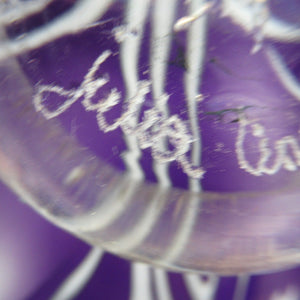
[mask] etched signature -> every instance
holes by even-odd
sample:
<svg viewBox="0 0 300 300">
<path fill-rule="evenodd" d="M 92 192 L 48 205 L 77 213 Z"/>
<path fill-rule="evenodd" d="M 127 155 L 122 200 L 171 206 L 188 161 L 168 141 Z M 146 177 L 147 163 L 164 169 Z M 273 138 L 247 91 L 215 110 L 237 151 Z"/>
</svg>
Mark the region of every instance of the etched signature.
<svg viewBox="0 0 300 300">
<path fill-rule="evenodd" d="M 153 157 L 157 162 L 166 163 L 177 161 L 189 177 L 201 179 L 205 173 L 204 169 L 193 165 L 187 157 L 194 139 L 184 121 L 177 115 L 166 116 L 158 107 L 164 107 L 170 97 L 166 93 L 159 99 L 160 104 L 145 111 L 141 122 L 131 122 L 139 116 L 139 111 L 145 100 L 145 96 L 150 93 L 151 81 L 140 81 L 136 95 L 124 102 L 122 114 L 110 123 L 106 118 L 105 114 L 122 101 L 122 94 L 116 88 L 112 89 L 107 97 L 96 102 L 91 101 L 99 89 L 110 81 L 107 77 L 96 77 L 97 72 L 101 65 L 113 54 L 107 50 L 100 55 L 89 70 L 81 84 L 77 89 L 67 90 L 60 86 L 39 84 L 33 100 L 36 111 L 40 112 L 48 119 L 56 117 L 63 113 L 82 97 L 81 103 L 86 111 L 95 111 L 98 126 L 100 130 L 106 133 L 121 128 L 124 134 L 136 136 L 140 150 L 150 148 Z M 270 142 L 265 133 L 264 126 L 249 120 L 242 115 L 238 120 L 239 128 L 235 148 L 239 166 L 247 172 L 255 176 L 272 175 L 278 172 L 282 168 L 289 171 L 296 171 L 300 165 L 300 146 L 295 136 L 286 136 L 274 142 L 275 154 L 275 159 L 270 167 L 270 159 L 274 154 L 270 147 Z M 245 139 L 249 128 L 253 137 L 259 138 L 259 158 L 255 167 L 246 159 Z M 54 93 L 66 98 L 62 105 L 51 111 L 45 106 L 46 93 Z M 162 140 L 168 140 L 173 149 L 162 151 L 159 145 Z M 232 110 L 223 110 L 222 114 Z M 252 107 L 247 105 L 243 110 Z M 213 114 L 209 112 L 205 114 Z"/>
<path fill-rule="evenodd" d="M 106 133 L 121 128 L 124 134 L 134 135 L 137 139 L 140 149 L 151 148 L 152 155 L 154 159 L 162 163 L 177 161 L 187 175 L 193 178 L 202 178 L 205 172 L 202 168 L 192 165 L 187 156 L 194 138 L 190 135 L 186 124 L 178 115 L 174 115 L 167 117 L 156 107 L 149 109 L 145 111 L 143 121 L 136 124 L 131 120 L 136 118 L 139 113 L 139 109 L 145 100 L 145 96 L 150 92 L 150 81 L 140 81 L 136 95 L 125 102 L 121 116 L 111 122 L 107 121 L 105 114 L 122 100 L 122 95 L 116 88 L 112 89 L 107 97 L 95 103 L 91 100 L 96 94 L 99 89 L 108 83 L 109 79 L 101 77 L 96 78 L 96 73 L 101 65 L 107 60 L 112 53 L 107 50 L 102 53 L 95 61 L 93 65 L 89 70 L 80 86 L 76 89 L 67 90 L 62 87 L 51 85 L 45 85 L 41 84 L 37 86 L 37 90 L 34 96 L 33 101 L 36 111 L 41 112 L 47 120 L 58 116 L 67 110 L 73 104 L 81 98 L 83 98 L 81 103 L 86 111 L 95 111 L 98 126 L 100 130 Z M 54 93 L 67 99 L 60 106 L 53 110 L 49 110 L 45 105 L 46 93 Z M 162 150 L 158 147 L 159 141 L 167 139 L 172 147 L 172 150 L 160 151 Z M 169 96 L 164 94 L 159 101 L 164 102 L 168 101 Z"/>
</svg>

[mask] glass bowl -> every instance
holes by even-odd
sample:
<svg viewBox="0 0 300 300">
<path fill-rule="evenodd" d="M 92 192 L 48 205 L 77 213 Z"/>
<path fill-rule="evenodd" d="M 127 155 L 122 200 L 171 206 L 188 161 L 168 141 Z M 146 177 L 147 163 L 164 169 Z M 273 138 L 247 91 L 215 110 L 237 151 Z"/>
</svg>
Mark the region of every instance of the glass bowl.
<svg viewBox="0 0 300 300">
<path fill-rule="evenodd" d="M 299 189 L 300 146 L 299 141 L 300 87 L 298 78 L 300 73 L 300 4 L 296 1 L 227 0 L 219 1 L 192 0 L 188 1 L 164 0 L 96 1 L 90 0 L 36 1 L 1 1 L 0 89 L 0 176 L 2 181 L 26 203 L 51 222 L 92 245 L 125 258 L 180 272 L 211 272 L 224 275 L 268 272 L 298 265 L 300 258 L 300 212 Z"/>
</svg>

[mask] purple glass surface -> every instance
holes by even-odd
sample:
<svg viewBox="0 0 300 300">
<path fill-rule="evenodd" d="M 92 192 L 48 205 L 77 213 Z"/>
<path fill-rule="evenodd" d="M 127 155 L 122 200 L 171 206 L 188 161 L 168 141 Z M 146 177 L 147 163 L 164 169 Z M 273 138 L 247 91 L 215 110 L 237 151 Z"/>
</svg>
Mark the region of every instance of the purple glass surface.
<svg viewBox="0 0 300 300">
<path fill-rule="evenodd" d="M 297 1 L 266 0 L 178 1 L 174 0 L 148 1 L 68 1 L 29 0 L 0 3 L 1 26 L 0 65 L 0 178 L 19 197 L 52 223 L 85 241 L 87 244 L 56 228 L 15 199 L 13 194 L 1 186 L 0 238 L 0 259 L 8 272 L 0 289 L 5 299 L 46 299 L 55 294 L 88 253 L 88 244 L 104 249 L 132 262 L 106 254 L 101 258 L 101 266 L 73 298 L 80 299 L 140 299 L 141 295 L 155 299 L 170 299 L 163 295 L 167 286 L 165 279 L 169 279 L 173 299 L 196 299 L 207 290 L 211 294 L 207 299 L 294 300 L 299 298 L 299 269 L 289 270 L 299 264 L 300 234 L 299 180 L 300 152 L 299 138 L 300 62 L 300 7 Z M 226 277 L 189 275 L 190 270 L 212 272 Z M 162 271 L 156 266 L 183 273 L 183 275 Z M 139 278 L 142 283 L 142 294 L 136 294 Z M 146 262 L 152 266 L 141 265 L 135 261 Z"/>
</svg>

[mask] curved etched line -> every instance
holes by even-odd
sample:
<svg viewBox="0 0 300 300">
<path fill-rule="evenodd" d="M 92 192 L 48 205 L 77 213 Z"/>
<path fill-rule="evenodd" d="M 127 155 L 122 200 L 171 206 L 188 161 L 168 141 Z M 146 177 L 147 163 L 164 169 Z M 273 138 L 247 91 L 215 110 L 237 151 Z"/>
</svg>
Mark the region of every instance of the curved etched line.
<svg viewBox="0 0 300 300">
<path fill-rule="evenodd" d="M 173 27 L 174 31 L 177 32 L 185 30 L 194 22 L 205 14 L 211 9 L 213 5 L 213 1 L 212 1 L 204 3 L 200 8 L 199 8 L 194 11 L 190 11 L 191 14 L 187 16 L 185 16 L 176 21 L 176 22 Z"/>
<path fill-rule="evenodd" d="M 1 43 L 0 48 L 0 61 L 11 56 L 21 54 L 27 51 L 35 49 L 44 45 L 47 43 L 64 36 L 68 34 L 73 34 L 84 30 L 86 26 L 100 18 L 105 13 L 109 6 L 115 0 L 103 0 L 99 1 L 89 0 L 82 0 L 62 16 L 56 19 L 48 24 L 25 35 L 21 38 L 17 38 L 13 40 Z"/>
<path fill-rule="evenodd" d="M 197 76 L 201 77 L 201 68 L 203 64 L 204 46 L 203 40 L 205 37 L 207 17 L 203 16 L 191 24 L 188 34 L 188 45 L 187 60 L 192 65 L 187 67 L 192 69 L 185 74 L 185 86 L 188 100 L 189 110 L 189 117 L 191 118 L 193 134 L 198 135 L 198 139 L 193 146 L 192 153 L 194 162 L 200 163 L 200 156 L 201 146 L 199 141 L 200 137 L 198 131 L 198 123 L 196 101 L 200 80 Z M 175 238 L 164 255 L 164 259 L 167 261 L 174 261 L 181 254 L 184 249 L 192 231 L 197 218 L 199 207 L 202 199 L 197 195 L 191 195 L 190 203 L 188 204 L 182 221 L 177 232 L 175 234 Z M 201 0 L 191 0 L 189 11 L 193 11 L 200 8 L 207 1 Z M 198 180 L 194 181 L 191 178 L 190 183 L 190 188 L 195 191 L 200 191 L 201 189 Z"/>
<path fill-rule="evenodd" d="M 268 19 L 264 24 L 262 28 L 261 28 L 263 36 L 280 41 L 291 42 L 300 42 L 300 28 L 271 16 L 270 15 Z M 224 15 L 230 16 L 233 21 L 238 24 L 242 26 L 246 31 L 251 32 L 255 29 L 254 14 L 254 10 L 245 1 L 235 0 L 222 0 Z"/>
<path fill-rule="evenodd" d="M 300 40 L 300 28 L 295 26 L 291 24 L 289 24 L 274 17 L 267 22 L 266 23 L 263 30 L 265 36 L 271 38 L 285 42 L 293 42 L 298 43 Z"/>
<path fill-rule="evenodd" d="M 167 101 L 161 101 L 161 99 L 165 97 L 165 87 L 166 75 L 168 64 L 168 60 L 170 53 L 172 38 L 172 29 L 176 10 L 177 0 L 164 0 L 160 1 L 155 1 L 152 20 L 151 54 L 150 61 L 150 69 L 152 84 L 152 90 L 155 107 L 167 117 L 169 113 L 167 103 Z M 158 299 L 165 300 L 171 300 L 172 298 L 170 289 L 168 284 L 166 272 L 160 269 L 154 269 L 154 280 Z M 171 181 L 168 172 L 169 163 L 163 163 L 158 161 L 154 161 L 153 168 L 160 185 L 167 187 L 171 185 Z M 160 140 L 158 144 L 158 150 L 163 151 L 167 149 L 166 141 Z"/>
<path fill-rule="evenodd" d="M 159 111 L 163 113 L 164 117 L 167 117 L 169 113 L 167 102 L 159 100 L 164 96 L 165 90 L 166 75 L 170 52 L 171 44 L 173 36 L 172 32 L 176 9 L 178 0 L 161 0 L 159 1 L 155 1 L 153 10 L 152 25 L 150 68 L 152 84 L 152 89 L 155 106 Z M 169 163 L 160 162 L 155 160 L 153 164 L 153 168 L 156 176 L 157 176 L 159 184 L 167 187 L 171 185 L 171 181 L 169 177 L 168 170 Z M 158 143 L 158 149 L 163 152 L 167 149 L 166 141 L 161 139 Z"/>
<path fill-rule="evenodd" d="M 175 261 L 185 248 L 189 238 L 192 230 L 196 221 L 196 217 L 198 213 L 199 203 L 199 195 L 194 194 L 190 196 L 189 203 L 185 206 L 187 207 L 182 220 L 179 226 L 179 228 L 174 234 L 174 238 L 168 248 L 165 252 L 161 260 L 165 262 L 170 262 Z"/>
<path fill-rule="evenodd" d="M 126 35 L 122 40 L 120 50 L 120 54 L 122 71 L 125 82 L 127 93 L 127 101 L 138 93 L 139 80 L 138 67 L 139 56 L 145 23 L 148 13 L 148 9 L 150 4 L 150 0 L 146 0 L 142 1 L 138 0 L 130 0 L 127 5 L 125 21 L 126 27 L 125 31 Z M 139 163 L 139 159 L 141 154 L 136 137 L 132 135 L 124 134 L 125 139 L 128 149 L 124 155 L 124 161 L 128 170 L 135 179 L 142 179 L 144 176 L 143 171 Z M 133 115 L 130 121 L 130 126 L 135 127 L 138 122 L 138 112 L 135 117 Z M 139 112 L 140 107 L 135 111 Z"/>
<path fill-rule="evenodd" d="M 26 1 L 18 2 L 21 4 L 18 4 L 13 8 L 5 12 L 1 13 L 0 14 L 0 23 L 3 24 L 8 25 L 28 17 L 34 14 L 42 11 L 52 0 L 46 0 L 42 1 L 39 0 L 35 1 Z"/>
<path fill-rule="evenodd" d="M 77 228 L 80 233 L 89 232 L 100 231 L 114 223 L 126 210 L 129 205 L 133 200 L 137 189 L 139 185 L 139 183 L 125 176 L 124 177 L 121 182 L 116 183 L 114 191 L 110 193 L 104 203 L 100 205 L 97 209 L 95 209 L 93 214 L 88 214 L 87 216 L 83 216 L 75 218 L 69 222 L 73 228 Z"/>
<path fill-rule="evenodd" d="M 284 61 L 284 60 L 278 52 L 277 50 L 270 46 L 265 49 L 265 52 L 270 64 L 281 83 L 291 95 L 293 95 L 299 102 L 300 100 L 300 83 L 297 79 L 290 71 L 287 67 L 285 62 Z"/>
<path fill-rule="evenodd" d="M 165 193 L 159 189 L 154 196 L 150 201 L 150 205 L 146 208 L 146 212 L 139 218 L 139 220 L 130 231 L 130 232 L 124 235 L 118 239 L 118 244 L 116 247 L 116 251 L 129 251 L 134 248 L 140 245 L 143 241 L 151 232 L 157 220 L 160 216 L 162 212 L 167 199 Z"/>
<path fill-rule="evenodd" d="M 70 300 L 77 296 L 83 289 L 93 275 L 98 266 L 103 255 L 103 251 L 101 249 L 94 247 L 76 268 L 66 279 L 60 286 L 54 294 L 50 299 L 53 300 Z"/>
<path fill-rule="evenodd" d="M 207 275 L 207 280 L 203 280 L 199 275 L 193 274 L 187 274 L 183 276 L 187 289 L 190 295 L 192 300 L 213 300 L 215 297 L 215 293 L 216 293 L 219 281 L 218 277 L 214 275 Z"/>
</svg>

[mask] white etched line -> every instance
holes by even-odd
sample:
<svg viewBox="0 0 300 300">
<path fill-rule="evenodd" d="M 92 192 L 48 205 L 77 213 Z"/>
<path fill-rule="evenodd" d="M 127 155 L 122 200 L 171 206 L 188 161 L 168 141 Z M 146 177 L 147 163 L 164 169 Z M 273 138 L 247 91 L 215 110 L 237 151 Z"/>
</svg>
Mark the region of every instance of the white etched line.
<svg viewBox="0 0 300 300">
<path fill-rule="evenodd" d="M 250 276 L 245 274 L 237 277 L 237 280 L 234 292 L 233 300 L 246 300 L 246 299 L 248 288 L 250 281 Z"/>
<path fill-rule="evenodd" d="M 300 28 L 294 25 L 290 24 L 287 23 L 274 17 L 269 19 L 265 24 L 263 29 L 263 33 L 266 37 L 270 38 L 284 42 L 288 42 L 297 43 L 300 41 Z"/>
<path fill-rule="evenodd" d="M 63 88 L 58 86 L 48 85 L 39 85 L 36 93 L 33 97 L 33 103 L 35 108 L 37 112 L 41 112 L 47 120 L 58 116 L 64 112 L 71 107 L 72 104 L 76 102 L 79 98 L 80 97 L 80 93 L 76 93 L 75 91 L 71 90 L 66 90 Z M 48 110 L 44 103 L 43 103 L 45 99 L 44 99 L 43 95 L 47 93 L 54 93 L 63 97 L 66 97 L 67 99 L 65 102 L 56 109 L 52 111 Z"/>
<path fill-rule="evenodd" d="M 175 32 L 177 32 L 185 30 L 195 21 L 201 17 L 205 14 L 212 8 L 213 4 L 212 0 L 211 2 L 207 2 L 202 5 L 201 7 L 196 10 L 191 12 L 191 15 L 187 16 L 185 16 L 176 21 L 176 22 L 173 28 Z"/>
<path fill-rule="evenodd" d="M 61 285 L 55 293 L 51 298 L 51 300 L 70 300 L 77 296 L 83 289 L 93 275 L 99 264 L 103 254 L 103 252 L 101 249 L 94 247 L 83 260 L 79 265 L 67 278 Z"/>
<path fill-rule="evenodd" d="M 163 211 L 164 206 L 166 201 L 166 194 L 164 195 L 162 191 L 158 189 L 153 198 L 154 199 L 149 199 L 150 205 L 146 209 L 145 213 L 141 215 L 137 223 L 133 225 L 133 228 L 129 232 L 118 239 L 118 243 L 116 246 L 116 251 L 120 252 L 124 252 L 129 251 L 134 248 L 140 245 L 147 236 L 151 233 L 154 226 L 157 220 Z"/>
<path fill-rule="evenodd" d="M 255 11 L 247 1 L 235 0 L 222 0 L 223 10 L 223 14 L 226 16 L 230 16 L 233 21 L 237 24 L 241 25 L 246 31 L 251 32 L 255 29 L 257 19 L 255 17 Z M 269 38 L 280 41 L 289 42 L 295 43 L 300 41 L 300 28 L 292 24 L 287 23 L 273 16 L 270 16 L 263 26 L 262 31 L 262 35 L 267 38 Z"/>
<path fill-rule="evenodd" d="M 1 43 L 0 48 L 0 60 L 1 60 L 13 55 L 18 55 L 27 51 L 35 49 L 44 45 L 49 42 L 68 34 L 73 34 L 84 30 L 86 26 L 99 19 L 106 11 L 114 0 L 103 0 L 99 1 L 91 0 L 82 0 L 74 5 L 74 7 L 60 17 L 40 28 L 28 33 L 22 37 L 17 38 L 13 40 Z"/>
<path fill-rule="evenodd" d="M 108 79 L 101 77 L 95 79 L 95 74 L 99 69 L 102 64 L 108 59 L 111 54 L 112 53 L 108 50 L 102 53 L 95 61 L 92 66 L 89 70 L 80 86 L 76 89 L 67 90 L 62 87 L 53 85 L 47 85 L 41 84 L 37 86 L 35 95 L 33 97 L 33 103 L 37 112 L 41 112 L 47 120 L 58 116 L 70 108 L 70 106 L 84 96 L 82 103 L 86 111 L 97 110 L 103 111 L 107 111 L 112 105 L 110 100 L 115 93 L 112 91 L 109 97 L 105 99 L 98 100 L 98 102 L 94 104 L 91 100 L 99 89 L 108 82 Z M 49 110 L 45 104 L 46 97 L 45 94 L 52 94 L 56 94 L 67 99 L 59 106 L 53 110 Z"/>
<path fill-rule="evenodd" d="M 283 59 L 277 50 L 276 50 L 272 47 L 267 47 L 265 51 L 270 64 L 281 83 L 291 95 L 293 95 L 299 102 L 300 100 L 300 83 L 295 76 L 291 73 Z"/>
<path fill-rule="evenodd" d="M 174 234 L 174 238 L 170 245 L 164 254 L 161 260 L 164 262 L 174 262 L 180 256 L 182 252 L 185 248 L 196 220 L 196 216 L 198 215 L 199 203 L 199 195 L 194 194 L 190 196 L 190 198 L 186 206 L 187 207 L 182 220 L 177 231 Z"/>
<path fill-rule="evenodd" d="M 199 166 L 201 163 L 201 141 L 198 118 L 198 100 L 199 90 L 202 79 L 204 60 L 206 49 L 207 16 L 204 14 L 191 24 L 188 31 L 188 37 L 186 57 L 187 70 L 184 77 L 184 82 L 188 111 L 189 119 L 191 123 L 191 128 L 194 141 L 192 145 L 191 158 L 192 164 Z M 191 14 L 195 11 L 199 10 L 204 11 L 208 5 L 205 0 L 191 0 L 189 7 L 189 13 Z M 194 192 L 201 192 L 201 185 L 198 179 L 189 178 L 190 189 Z"/>
<path fill-rule="evenodd" d="M 153 268 L 154 280 L 157 298 L 159 300 L 171 300 L 173 299 L 170 287 L 170 285 L 166 271 L 165 271 L 161 269 L 155 268 L 154 270 Z"/>
<path fill-rule="evenodd" d="M 121 183 L 119 182 L 116 184 L 116 188 L 114 192 L 109 194 L 109 197 L 96 209 L 91 213 L 85 216 L 74 218 L 74 222 L 72 222 L 72 228 L 76 229 L 82 233 L 87 232 L 93 232 L 102 230 L 107 227 L 114 223 L 126 210 L 133 199 L 139 184 L 131 179 L 125 176 Z"/>
<path fill-rule="evenodd" d="M 46 0 L 42 1 L 39 0 L 35 1 L 19 2 L 19 4 L 16 4 L 16 7 L 6 10 L 8 11 L 0 12 L 0 24 L 4 24 L 6 25 L 11 24 L 22 19 L 29 17 L 29 16 L 42 11 L 52 0 Z"/>
<path fill-rule="evenodd" d="M 215 294 L 218 286 L 219 280 L 217 276 L 213 275 L 207 275 L 205 279 L 201 278 L 201 276 L 200 275 L 192 274 L 186 274 L 185 276 L 184 274 L 184 279 L 186 286 L 191 298 L 191 300 L 212 300 L 215 298 Z"/>
<path fill-rule="evenodd" d="M 175 17 L 176 8 L 177 4 L 177 0 L 162 0 L 160 1 L 155 1 L 153 10 L 152 23 L 151 49 L 150 64 L 150 71 L 152 83 L 152 95 L 154 100 L 154 104 L 158 111 L 162 113 L 165 118 L 167 118 L 169 114 L 167 100 L 165 93 L 166 76 L 172 40 L 172 28 Z M 158 300 L 171 300 L 172 298 L 166 271 L 159 269 L 153 269 L 154 281 Z M 153 166 L 154 171 L 160 185 L 168 188 L 171 184 L 171 182 L 168 171 L 169 163 L 165 163 L 155 160 Z M 157 146 L 157 150 L 163 152 L 167 150 L 166 139 L 159 139 Z"/>
<path fill-rule="evenodd" d="M 121 43 L 120 54 L 122 71 L 125 82 L 127 93 L 127 100 L 137 95 L 139 83 L 138 68 L 139 57 L 144 28 L 148 13 L 148 9 L 150 4 L 150 0 L 146 0 L 142 1 L 138 0 L 129 0 L 127 6 L 125 22 L 127 35 Z M 143 171 L 139 163 L 139 161 L 141 154 L 136 137 L 132 135 L 124 134 L 125 139 L 128 149 L 124 155 L 124 161 L 128 170 L 134 178 L 141 179 L 144 177 Z M 137 126 L 140 107 L 138 107 L 136 116 L 130 119 L 130 124 L 133 128 Z"/>
<path fill-rule="evenodd" d="M 161 0 L 159 1 L 155 1 L 153 10 L 152 25 L 151 47 L 150 68 L 153 92 L 154 99 L 158 99 L 164 94 L 165 90 L 166 74 L 168 66 L 171 45 L 173 38 L 172 28 L 175 17 L 177 2 L 179 0 Z M 168 113 L 167 107 L 163 106 L 160 108 Z"/>
<path fill-rule="evenodd" d="M 255 0 L 252 5 L 253 6 L 254 14 L 254 23 L 255 27 L 254 34 L 254 39 L 255 43 L 250 53 L 253 54 L 257 53 L 262 48 L 264 37 L 264 27 L 266 23 L 269 19 L 271 14 L 267 1 L 261 1 Z"/>
<path fill-rule="evenodd" d="M 189 115 L 193 132 L 193 137 L 196 141 L 192 147 L 192 163 L 200 165 L 200 156 L 201 146 L 198 126 L 197 109 L 197 97 L 200 80 L 197 76 L 201 76 L 201 70 L 203 62 L 204 51 L 205 51 L 203 39 L 205 39 L 206 29 L 206 17 L 203 16 L 191 24 L 188 34 L 188 50 L 186 59 L 191 66 L 187 66 L 192 68 L 185 74 L 185 89 L 188 103 Z M 187 208 L 175 237 L 169 248 L 164 255 L 164 259 L 168 261 L 175 261 L 185 248 L 197 218 L 199 206 L 201 199 L 199 194 L 191 194 Z M 206 1 L 200 0 L 192 0 L 189 9 L 191 12 L 200 8 Z M 201 191 L 200 184 L 197 180 L 190 179 L 190 189 L 194 191 Z M 193 41 L 194 38 L 197 41 Z M 199 51 L 201 53 L 195 53 Z"/>
<path fill-rule="evenodd" d="M 131 268 L 131 279 L 130 281 L 131 283 L 130 300 L 153 300 L 152 294 L 151 283 L 151 272 L 150 266 L 140 263 L 132 263 Z"/>
<path fill-rule="evenodd" d="M 168 108 L 167 101 L 160 101 L 161 98 L 165 97 L 165 89 L 166 75 L 170 53 L 170 49 L 173 37 L 172 30 L 173 23 L 175 19 L 175 15 L 177 4 L 177 0 L 162 0 L 158 1 L 155 1 L 153 10 L 152 25 L 151 50 L 150 65 L 150 69 L 152 84 L 152 93 L 156 108 L 163 113 L 164 117 L 167 117 L 169 113 Z M 168 172 L 169 163 L 163 163 L 158 161 L 154 161 L 153 168 L 160 185 L 168 187 L 171 183 Z M 165 139 L 161 139 L 158 143 L 158 149 L 163 152 L 167 148 Z"/>
</svg>

